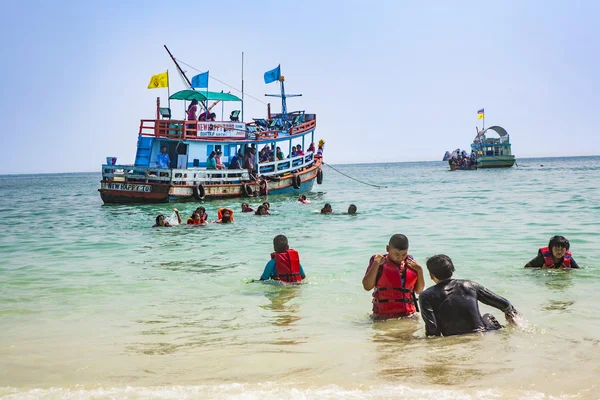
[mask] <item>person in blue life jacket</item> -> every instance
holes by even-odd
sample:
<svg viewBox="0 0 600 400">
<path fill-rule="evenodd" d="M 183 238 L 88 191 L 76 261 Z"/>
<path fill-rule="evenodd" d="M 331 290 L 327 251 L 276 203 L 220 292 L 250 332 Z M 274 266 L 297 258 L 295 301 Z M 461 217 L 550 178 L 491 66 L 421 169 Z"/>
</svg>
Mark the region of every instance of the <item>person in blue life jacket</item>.
<svg viewBox="0 0 600 400">
<path fill-rule="evenodd" d="M 277 235 L 273 240 L 274 251 L 271 255 L 271 260 L 267 263 L 263 272 L 260 278 L 261 281 L 272 279 L 288 283 L 299 283 L 307 277 L 300 262 L 298 251 L 289 248 L 287 236 L 281 235 Z"/>
</svg>

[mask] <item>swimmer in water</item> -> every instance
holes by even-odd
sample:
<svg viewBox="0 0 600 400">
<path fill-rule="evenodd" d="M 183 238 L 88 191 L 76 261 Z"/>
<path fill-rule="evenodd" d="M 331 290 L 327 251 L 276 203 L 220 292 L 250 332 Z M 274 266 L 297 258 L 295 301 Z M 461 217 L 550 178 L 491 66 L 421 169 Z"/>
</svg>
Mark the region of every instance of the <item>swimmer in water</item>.
<svg viewBox="0 0 600 400">
<path fill-rule="evenodd" d="M 425 324 L 426 336 L 449 336 L 500 329 L 502 325 L 490 314 L 480 315 L 478 301 L 502 311 L 508 323 L 514 323 L 514 318 L 519 314 L 508 300 L 495 294 L 478 283 L 466 280 L 451 279 L 455 270 L 452 260 L 447 256 L 442 254 L 433 256 L 427 260 L 427 268 L 435 285 L 422 292 L 419 297 L 420 312 Z"/>
<path fill-rule="evenodd" d="M 172 227 L 172 225 L 166 220 L 164 215 L 162 214 L 161 214 L 156 217 L 154 226 L 152 227 Z M 181 224 L 182 220 L 178 209 L 174 208 L 173 209 L 174 213 L 175 212 L 178 219 L 178 223 Z"/>
<path fill-rule="evenodd" d="M 525 265 L 525 268 L 579 268 L 578 264 L 574 260 L 570 251 L 570 243 L 564 236 L 555 236 L 551 238 L 547 247 L 539 248 L 537 256 Z"/>
</svg>

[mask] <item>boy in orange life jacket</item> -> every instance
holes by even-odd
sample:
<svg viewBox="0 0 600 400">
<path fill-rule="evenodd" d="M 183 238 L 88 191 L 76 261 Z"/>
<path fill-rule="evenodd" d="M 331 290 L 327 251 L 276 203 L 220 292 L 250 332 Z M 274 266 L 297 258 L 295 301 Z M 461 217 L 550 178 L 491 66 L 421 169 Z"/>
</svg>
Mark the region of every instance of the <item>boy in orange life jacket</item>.
<svg viewBox="0 0 600 400">
<path fill-rule="evenodd" d="M 386 249 L 387 255 L 376 254 L 372 257 L 362 282 L 364 289 L 368 291 L 374 288 L 373 297 L 373 318 L 378 320 L 408 316 L 418 311 L 415 293 L 419 294 L 423 291 L 424 285 L 423 268 L 408 253 L 409 242 L 406 236 L 401 234 L 395 234 L 390 239 Z"/>
<path fill-rule="evenodd" d="M 580 268 L 572 257 L 570 250 L 569 252 L 570 245 L 569 241 L 563 236 L 555 236 L 551 238 L 547 247 L 540 248 L 537 256 L 524 266 L 527 268 L 534 267 L 549 268 Z"/>
<path fill-rule="evenodd" d="M 285 282 L 299 282 L 306 278 L 304 271 L 300 262 L 299 256 L 297 251 L 289 248 L 287 236 L 282 235 L 278 235 L 274 238 L 273 243 L 275 252 L 271 254 L 271 259 L 266 265 L 260 280 L 266 280 L 270 279 L 279 280 Z"/>
</svg>

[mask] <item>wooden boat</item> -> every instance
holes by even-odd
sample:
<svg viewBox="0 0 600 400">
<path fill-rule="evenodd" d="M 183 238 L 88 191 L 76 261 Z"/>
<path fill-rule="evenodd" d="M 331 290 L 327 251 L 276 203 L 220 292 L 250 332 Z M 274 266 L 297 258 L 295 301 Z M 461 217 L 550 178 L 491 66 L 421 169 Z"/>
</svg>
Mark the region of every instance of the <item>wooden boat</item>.
<svg viewBox="0 0 600 400">
<path fill-rule="evenodd" d="M 297 96 L 284 94 L 284 76 L 279 76 L 281 94 L 276 96 L 282 98 L 282 113 L 271 115 L 269 106 L 266 118 L 256 118 L 250 123 L 243 123 L 243 102 L 242 107 L 242 121 L 238 121 L 240 110 L 233 110 L 228 121 L 172 120 L 170 108 L 161 108 L 159 97 L 156 106 L 156 117 L 152 119 L 142 119 L 140 123 L 135 161 L 133 165 L 116 164 L 115 159 L 107 158 L 107 163 L 102 166 L 102 178 L 99 192 L 104 203 L 155 203 L 185 201 L 198 201 L 222 198 L 241 197 L 269 194 L 299 193 L 311 190 L 315 182 L 321 184 L 323 179 L 322 162 L 322 146 L 315 152 L 316 115 L 301 111 L 287 112 L 286 97 Z M 187 89 L 173 94 L 169 99 L 189 101 L 195 99 L 206 106 L 209 101 L 242 102 L 238 97 L 227 93 L 191 90 Z M 253 154 L 255 170 L 243 169 L 207 169 L 206 158 L 212 151 L 222 151 L 221 161 L 227 167 L 234 156 Z M 164 145 L 171 161 L 171 168 L 158 168 L 157 157 Z M 260 160 L 258 151 L 267 146 L 274 152 L 273 159 Z M 287 152 L 287 157 L 277 157 L 276 148 Z M 301 145 L 302 152 L 296 155 L 291 146 Z M 171 56 L 182 74 L 187 79 L 175 59 Z"/>
</svg>

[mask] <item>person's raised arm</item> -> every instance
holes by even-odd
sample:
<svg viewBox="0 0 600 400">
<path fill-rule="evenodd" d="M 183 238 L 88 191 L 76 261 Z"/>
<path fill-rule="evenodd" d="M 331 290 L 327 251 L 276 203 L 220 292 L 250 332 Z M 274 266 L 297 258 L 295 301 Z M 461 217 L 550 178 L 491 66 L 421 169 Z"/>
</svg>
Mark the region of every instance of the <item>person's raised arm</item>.
<svg viewBox="0 0 600 400">
<path fill-rule="evenodd" d="M 182 219 L 180 215 L 179 210 L 177 208 L 173 208 L 173 210 L 176 214 L 178 220 L 178 224 L 182 225 Z"/>
<path fill-rule="evenodd" d="M 373 256 L 367 271 L 362 281 L 363 287 L 366 291 L 368 291 L 374 288 L 376 284 L 379 267 L 385 263 L 385 256 L 380 254 L 376 254 L 378 255 Z"/>
<path fill-rule="evenodd" d="M 423 291 L 424 287 L 424 281 L 423 270 L 422 266 L 412 258 L 408 258 L 405 262 L 407 267 L 412 269 L 413 270 L 418 274 L 418 278 L 416 283 L 415 286 L 414 293 L 419 294 Z"/>
</svg>

